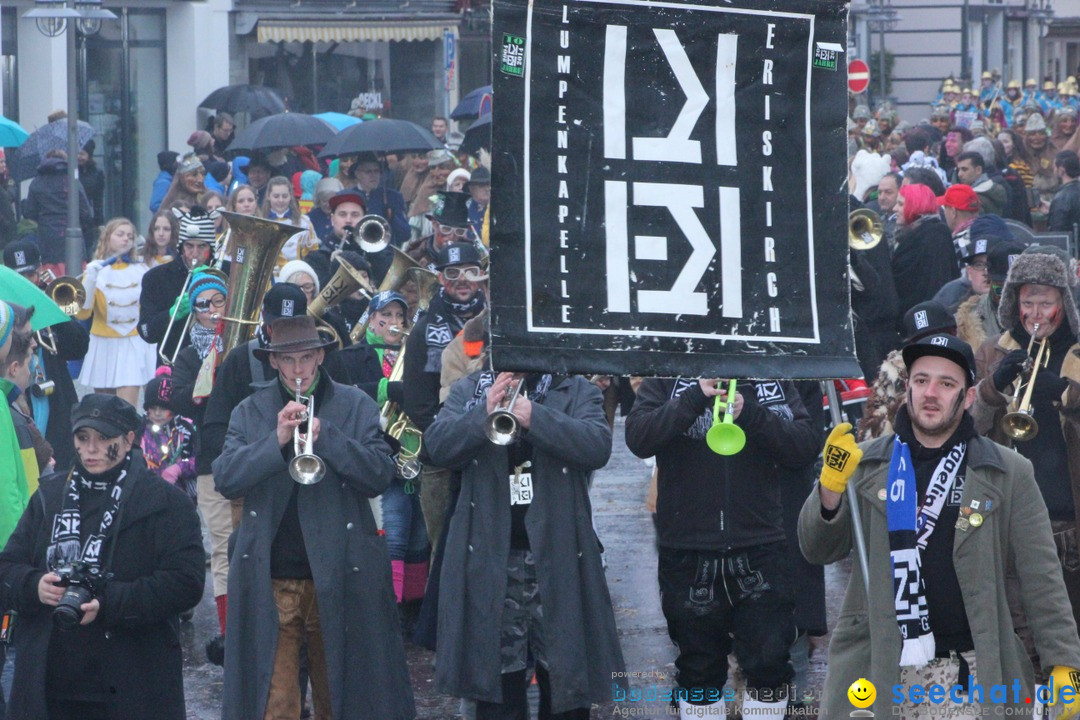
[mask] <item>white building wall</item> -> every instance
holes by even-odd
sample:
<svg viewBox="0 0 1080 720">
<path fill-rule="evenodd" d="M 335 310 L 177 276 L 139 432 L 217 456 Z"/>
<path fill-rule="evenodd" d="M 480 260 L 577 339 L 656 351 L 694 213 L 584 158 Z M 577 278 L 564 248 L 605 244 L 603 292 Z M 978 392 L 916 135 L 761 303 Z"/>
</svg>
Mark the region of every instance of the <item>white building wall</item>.
<svg viewBox="0 0 1080 720">
<path fill-rule="evenodd" d="M 55 110 L 67 109 L 67 65 L 66 38 L 63 34 L 55 38 L 47 37 L 38 31 L 34 20 L 21 18 L 22 8 L 18 22 L 19 86 L 19 110 L 20 124 L 30 132 L 46 124 L 48 115 Z"/>
<path fill-rule="evenodd" d="M 188 150 L 187 139 L 193 130 L 198 129 L 196 111 L 199 102 L 217 88 L 229 84 L 230 38 L 229 12 L 231 8 L 231 0 L 208 0 L 198 3 L 172 3 L 166 13 L 167 41 L 167 74 L 169 118 L 168 147 L 178 151 Z"/>
</svg>

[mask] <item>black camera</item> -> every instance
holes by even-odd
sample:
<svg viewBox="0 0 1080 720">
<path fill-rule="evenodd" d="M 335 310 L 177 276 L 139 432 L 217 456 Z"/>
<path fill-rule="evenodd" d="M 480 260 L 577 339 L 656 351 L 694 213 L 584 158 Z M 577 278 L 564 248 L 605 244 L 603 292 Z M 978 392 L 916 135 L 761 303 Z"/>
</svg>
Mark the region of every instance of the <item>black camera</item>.
<svg viewBox="0 0 1080 720">
<path fill-rule="evenodd" d="M 69 630 L 80 623 L 84 615 L 81 606 L 100 594 L 104 587 L 104 581 L 99 568 L 83 561 L 75 561 L 59 568 L 55 572 L 61 579 L 55 584 L 67 588 L 52 613 L 54 624 L 61 630 Z"/>
</svg>

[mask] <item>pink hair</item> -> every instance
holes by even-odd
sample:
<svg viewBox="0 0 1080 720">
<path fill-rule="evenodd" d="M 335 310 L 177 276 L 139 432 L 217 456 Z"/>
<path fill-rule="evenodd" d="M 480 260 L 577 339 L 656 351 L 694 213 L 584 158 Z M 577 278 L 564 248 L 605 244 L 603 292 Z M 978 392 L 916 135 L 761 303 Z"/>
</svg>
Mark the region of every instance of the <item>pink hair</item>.
<svg viewBox="0 0 1080 720">
<path fill-rule="evenodd" d="M 900 188 L 899 192 L 904 197 L 903 218 L 905 225 L 910 225 L 923 215 L 936 214 L 938 210 L 937 200 L 931 188 L 922 184 L 910 184 Z"/>
</svg>

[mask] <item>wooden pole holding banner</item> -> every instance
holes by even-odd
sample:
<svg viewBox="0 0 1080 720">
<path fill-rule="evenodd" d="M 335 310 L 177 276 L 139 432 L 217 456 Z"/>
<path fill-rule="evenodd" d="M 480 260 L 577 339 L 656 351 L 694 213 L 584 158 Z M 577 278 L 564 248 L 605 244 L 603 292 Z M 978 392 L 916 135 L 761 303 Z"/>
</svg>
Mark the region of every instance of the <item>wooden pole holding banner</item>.
<svg viewBox="0 0 1080 720">
<path fill-rule="evenodd" d="M 850 506 L 857 555 L 864 581 L 864 587 L 869 598 L 869 584 L 867 552 L 857 497 L 853 486 L 849 483 L 846 490 L 847 500 Z M 842 422 L 839 397 L 832 380 L 821 381 L 822 388 L 828 399 L 831 419 L 833 428 Z"/>
</svg>

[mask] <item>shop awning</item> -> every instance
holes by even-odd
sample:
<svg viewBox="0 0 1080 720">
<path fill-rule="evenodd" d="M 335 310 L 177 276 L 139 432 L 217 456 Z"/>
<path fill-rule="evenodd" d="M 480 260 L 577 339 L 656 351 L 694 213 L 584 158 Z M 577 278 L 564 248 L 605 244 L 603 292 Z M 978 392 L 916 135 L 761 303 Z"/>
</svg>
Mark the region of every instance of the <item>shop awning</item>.
<svg viewBox="0 0 1080 720">
<path fill-rule="evenodd" d="M 404 22 L 380 22 L 314 21 L 258 20 L 257 37 L 259 43 L 294 42 L 342 42 L 371 41 L 380 42 L 442 40 L 445 29 L 449 29 L 456 34 L 456 23 Z"/>
</svg>

